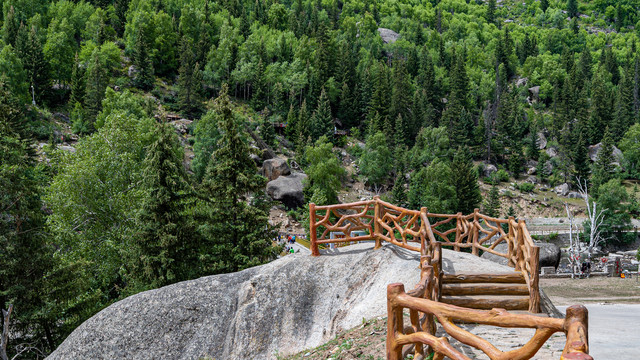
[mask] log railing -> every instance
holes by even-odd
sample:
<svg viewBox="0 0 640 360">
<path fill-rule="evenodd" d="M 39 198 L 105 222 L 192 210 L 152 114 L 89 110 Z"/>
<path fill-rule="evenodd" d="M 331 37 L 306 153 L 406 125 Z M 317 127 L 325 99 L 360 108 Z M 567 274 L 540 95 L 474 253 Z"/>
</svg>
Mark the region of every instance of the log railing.
<svg viewBox="0 0 640 360">
<path fill-rule="evenodd" d="M 454 360 L 470 360 L 470 358 L 451 345 L 447 337 L 436 337 L 437 325 L 435 318 L 446 334 L 462 343 L 482 351 L 492 360 L 506 360 L 529 359 L 533 357 L 552 334 L 563 331 L 566 335 L 566 342 L 560 360 L 594 360 L 588 354 L 588 312 L 584 306 L 576 305 L 567 308 L 565 319 L 545 318 L 533 315 L 519 314 L 511 314 L 503 309 L 481 310 L 474 310 L 438 302 L 436 286 L 437 281 L 431 259 L 427 256 L 421 256 L 421 280 L 413 291 L 405 292 L 403 283 L 388 284 L 387 295 L 387 308 L 388 312 L 386 349 L 388 360 L 400 360 L 412 352 L 415 359 L 422 359 L 433 353 L 433 360 L 443 360 L 445 356 Z M 454 322 L 463 322 L 510 328 L 532 328 L 536 330 L 532 338 L 522 347 L 504 352 L 499 350 L 486 340 L 459 327 Z M 409 309 L 410 326 L 404 326 L 403 309 Z"/>
<path fill-rule="evenodd" d="M 415 210 L 404 209 L 383 201 L 376 197 L 372 200 L 345 204 L 322 206 L 310 205 L 310 238 L 312 255 L 316 256 L 320 255 L 318 247 L 321 244 L 374 240 L 376 249 L 385 241 L 410 250 L 417 251 L 422 255 L 429 255 L 430 248 L 428 244 L 437 242 L 458 252 L 466 249 L 476 255 L 486 252 L 506 258 L 509 265 L 522 272 L 529 291 L 529 312 L 539 313 L 540 299 L 538 284 L 539 272 L 539 249 L 533 242 L 523 220 L 516 222 L 514 218 L 498 219 L 481 214 L 477 208 L 472 214 L 440 214 L 428 213 L 426 208 Z M 329 236 L 334 231 L 344 234 L 341 238 L 333 239 Z M 497 245 L 506 244 L 506 249 L 499 250 Z M 441 275 L 436 271 L 436 277 Z"/>
</svg>

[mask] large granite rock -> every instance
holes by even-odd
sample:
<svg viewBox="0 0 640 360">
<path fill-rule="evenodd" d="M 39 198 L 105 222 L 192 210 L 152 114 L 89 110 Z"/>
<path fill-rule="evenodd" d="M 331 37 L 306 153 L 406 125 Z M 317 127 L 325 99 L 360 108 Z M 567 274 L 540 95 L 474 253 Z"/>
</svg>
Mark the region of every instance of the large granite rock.
<svg viewBox="0 0 640 360">
<path fill-rule="evenodd" d="M 602 147 L 602 143 L 597 143 L 599 144 L 589 146 L 589 157 L 594 163 L 597 159 L 598 153 L 599 153 Z M 620 161 L 623 159 L 623 155 L 622 151 L 615 146 L 613 146 L 613 151 L 612 151 L 614 159 L 615 159 L 614 164 L 619 165 Z"/>
<path fill-rule="evenodd" d="M 399 39 L 401 35 L 392 30 L 385 28 L 377 28 L 378 32 L 384 43 L 393 43 Z"/>
<path fill-rule="evenodd" d="M 570 191 L 569 185 L 566 183 L 562 183 L 564 184 L 559 185 L 554 188 L 554 192 L 559 195 L 563 196 L 567 196 L 569 193 L 569 189 Z"/>
<path fill-rule="evenodd" d="M 270 181 L 277 179 L 279 176 L 283 176 L 290 175 L 291 173 L 290 169 L 287 163 L 284 159 L 277 158 L 273 158 L 264 161 L 261 171 L 264 176 Z"/>
<path fill-rule="evenodd" d="M 560 261 L 561 253 L 560 248 L 554 244 L 550 243 L 536 243 L 537 246 L 540 247 L 539 255 L 540 267 L 545 267 L 552 266 L 557 268 Z M 499 256 L 486 252 L 481 256 L 481 257 L 492 261 L 502 265 L 507 265 L 507 259 L 503 257 Z M 498 244 L 495 248 L 496 251 L 502 253 L 506 253 L 508 248 L 505 242 Z"/>
<path fill-rule="evenodd" d="M 233 360 L 238 359 L 275 359 L 276 355 L 285 356 L 319 345 L 333 338 L 339 331 L 361 325 L 362 319 L 386 315 L 386 288 L 389 283 L 402 282 L 407 290 L 412 289 L 419 278 L 419 254 L 387 244 L 379 250 L 372 250 L 373 243 L 362 243 L 358 245 L 335 249 L 319 257 L 299 254 L 289 255 L 267 264 L 235 273 L 204 277 L 137 294 L 114 304 L 95 315 L 80 326 L 48 357 L 52 360 L 67 359 L 195 359 L 209 358 Z M 448 273 L 462 272 L 503 273 L 513 270 L 468 254 L 443 250 L 443 270 Z"/>
<path fill-rule="evenodd" d="M 304 204 L 303 185 L 302 181 L 307 178 L 307 175 L 300 173 L 295 173 L 288 176 L 281 176 L 274 180 L 268 182 L 266 189 L 269 196 L 273 199 L 281 202 L 288 208 L 298 208 Z"/>
</svg>

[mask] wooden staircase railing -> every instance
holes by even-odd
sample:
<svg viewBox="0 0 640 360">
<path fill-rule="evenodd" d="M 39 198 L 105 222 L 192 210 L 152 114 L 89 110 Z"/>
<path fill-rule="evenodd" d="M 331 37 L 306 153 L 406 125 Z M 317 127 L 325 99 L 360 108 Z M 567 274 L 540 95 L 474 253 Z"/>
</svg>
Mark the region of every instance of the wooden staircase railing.
<svg viewBox="0 0 640 360">
<path fill-rule="evenodd" d="M 479 310 L 469 309 L 439 302 L 438 298 L 435 273 L 430 256 L 422 256 L 421 261 L 421 280 L 413 291 L 405 292 L 404 285 L 400 283 L 389 284 L 387 290 L 387 308 L 388 312 L 386 349 L 388 360 L 400 360 L 412 352 L 415 359 L 424 359 L 433 352 L 433 360 L 439 360 L 445 357 L 455 360 L 470 360 L 470 358 L 451 345 L 448 337 L 436 337 L 437 325 L 435 318 L 446 334 L 462 343 L 482 351 L 492 360 L 510 360 L 529 359 L 533 357 L 554 332 L 562 332 L 566 333 L 566 342 L 560 360 L 594 360 L 588 354 L 588 311 L 584 306 L 576 305 L 567 308 L 565 319 L 547 318 L 524 314 L 510 314 L 505 309 Z M 499 350 L 488 341 L 457 326 L 456 321 L 511 328 L 536 328 L 535 334 L 527 343 L 519 348 L 504 352 Z M 404 308 L 409 310 L 410 326 L 405 327 L 403 317 Z"/>
<path fill-rule="evenodd" d="M 383 201 L 376 197 L 372 200 L 345 204 L 322 206 L 310 205 L 310 235 L 312 256 L 320 256 L 318 245 L 323 244 L 375 240 L 375 248 L 380 248 L 383 241 L 417 252 L 423 255 L 428 255 L 429 243 L 437 243 L 456 251 L 468 249 L 476 256 L 486 252 L 506 258 L 509 265 L 523 274 L 524 281 L 529 291 L 528 310 L 534 314 L 540 311 L 540 299 L 538 283 L 539 273 L 539 249 L 533 242 L 523 220 L 516 222 L 514 218 L 498 219 L 481 214 L 477 208 L 472 214 L 440 214 L 428 213 L 426 208 L 415 210 L 408 210 Z M 330 237 L 330 233 L 343 233 L 342 237 L 334 240 Z M 506 244 L 506 251 L 498 251 L 497 246 L 502 243 Z"/>
</svg>

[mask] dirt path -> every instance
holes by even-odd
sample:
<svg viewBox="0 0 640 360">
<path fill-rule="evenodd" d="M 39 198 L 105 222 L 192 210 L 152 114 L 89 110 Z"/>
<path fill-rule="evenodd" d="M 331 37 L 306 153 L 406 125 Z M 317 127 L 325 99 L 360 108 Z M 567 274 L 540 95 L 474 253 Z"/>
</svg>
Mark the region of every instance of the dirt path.
<svg viewBox="0 0 640 360">
<path fill-rule="evenodd" d="M 551 299 L 556 306 L 578 304 L 582 304 L 599 302 L 610 303 L 635 303 L 640 304 L 640 282 L 638 278 L 627 279 L 603 277 L 595 277 L 587 279 L 572 279 L 568 278 L 556 279 L 540 279 L 540 286 Z"/>
</svg>

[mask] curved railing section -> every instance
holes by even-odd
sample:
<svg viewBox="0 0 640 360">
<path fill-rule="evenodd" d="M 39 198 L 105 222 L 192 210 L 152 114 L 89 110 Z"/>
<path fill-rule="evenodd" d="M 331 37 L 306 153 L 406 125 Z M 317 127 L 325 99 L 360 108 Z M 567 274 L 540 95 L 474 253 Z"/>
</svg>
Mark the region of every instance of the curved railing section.
<svg viewBox="0 0 640 360">
<path fill-rule="evenodd" d="M 530 294 L 529 311 L 533 313 L 539 312 L 540 300 L 538 283 L 539 249 L 533 242 L 523 220 L 516 222 L 514 218 L 502 219 L 490 217 L 480 213 L 477 208 L 472 214 L 441 214 L 429 213 L 425 207 L 419 210 L 408 210 L 383 201 L 376 197 L 372 200 L 343 204 L 323 206 L 310 205 L 310 236 L 312 256 L 320 256 L 319 246 L 323 244 L 340 243 L 371 240 L 375 240 L 375 248 L 381 247 L 383 241 L 426 255 L 431 255 L 432 248 L 429 244 L 436 243 L 456 251 L 468 249 L 476 256 L 486 252 L 506 258 L 510 266 L 523 273 Z M 500 243 L 507 245 L 499 247 Z"/>
<path fill-rule="evenodd" d="M 482 351 L 492 360 L 515 360 L 532 358 L 550 337 L 557 332 L 565 332 L 566 342 L 560 360 L 594 360 L 588 354 L 588 312 L 584 306 L 576 305 L 567 308 L 565 319 L 548 318 L 524 314 L 512 314 L 503 309 L 494 309 L 487 311 L 470 309 L 442 303 L 438 301 L 437 281 L 431 258 L 427 256 L 421 256 L 421 280 L 413 291 L 405 292 L 404 285 L 400 283 L 389 284 L 387 290 L 387 308 L 388 312 L 386 349 L 388 360 L 401 360 L 411 353 L 414 359 L 423 359 L 432 354 L 434 360 L 449 358 L 455 360 L 470 360 L 470 358 L 451 345 L 447 337 L 436 337 L 438 323 L 446 334 L 462 343 Z M 519 348 L 503 352 L 484 339 L 457 326 L 454 322 L 463 322 L 510 328 L 532 328 L 536 330 L 532 338 L 525 344 Z M 404 309 L 409 309 L 410 326 L 404 326 Z"/>
</svg>

